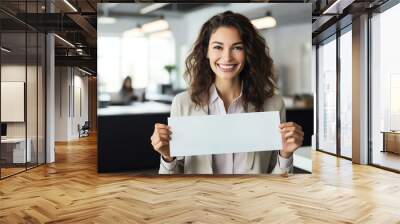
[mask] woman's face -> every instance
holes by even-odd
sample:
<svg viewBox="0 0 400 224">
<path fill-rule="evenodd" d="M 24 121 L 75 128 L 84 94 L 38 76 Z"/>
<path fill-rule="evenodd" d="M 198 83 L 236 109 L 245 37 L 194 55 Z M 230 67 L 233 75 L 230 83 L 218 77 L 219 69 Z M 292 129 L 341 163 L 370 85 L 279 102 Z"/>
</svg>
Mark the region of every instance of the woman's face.
<svg viewBox="0 0 400 224">
<path fill-rule="evenodd" d="M 126 88 L 130 88 L 132 84 L 131 85 L 131 80 L 130 79 L 126 79 L 124 83 L 124 87 Z"/>
<path fill-rule="evenodd" d="M 212 33 L 210 38 L 207 55 L 209 59 L 211 68 L 215 74 L 217 79 L 230 80 L 237 78 L 242 70 L 244 66 L 245 62 L 245 57 L 244 46 L 240 36 L 238 30 L 232 27 L 220 27 L 213 33 Z"/>
</svg>

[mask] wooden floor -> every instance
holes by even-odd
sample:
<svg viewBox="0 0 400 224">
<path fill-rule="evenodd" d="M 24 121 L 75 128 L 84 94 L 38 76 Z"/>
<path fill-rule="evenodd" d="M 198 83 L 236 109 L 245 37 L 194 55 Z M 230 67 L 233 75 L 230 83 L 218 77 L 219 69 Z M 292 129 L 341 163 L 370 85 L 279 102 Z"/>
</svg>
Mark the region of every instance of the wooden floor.
<svg viewBox="0 0 400 224">
<path fill-rule="evenodd" d="M 171 176 L 141 175 L 129 173 L 107 174 L 96 174 L 96 139 L 91 137 L 67 144 L 57 144 L 56 163 L 39 167 L 0 181 L 0 223 L 174 223 L 345 223 L 400 223 L 400 175 L 368 166 L 352 165 L 350 161 L 341 159 L 318 152 L 314 152 L 313 174 L 299 174 L 287 177 L 267 175 L 261 176 Z"/>
<path fill-rule="evenodd" d="M 391 152 L 387 152 L 375 151 L 373 155 L 373 163 L 378 165 L 386 167 L 397 170 L 400 170 L 400 154 L 396 154 Z"/>
<path fill-rule="evenodd" d="M 5 177 L 21 172 L 26 170 L 26 168 L 25 167 L 21 168 L 22 167 L 13 168 L 13 167 L 11 168 L 0 168 L 1 169 L 0 173 L 1 171 L 1 176 L 2 178 Z"/>
<path fill-rule="evenodd" d="M 34 163 L 29 164 L 28 162 L 27 167 L 25 167 L 25 164 L 19 164 L 15 167 L 12 167 L 0 168 L 1 178 L 3 178 L 19 173 L 24 171 L 28 169 L 31 169 L 37 167 L 37 164 L 32 164 Z"/>
</svg>

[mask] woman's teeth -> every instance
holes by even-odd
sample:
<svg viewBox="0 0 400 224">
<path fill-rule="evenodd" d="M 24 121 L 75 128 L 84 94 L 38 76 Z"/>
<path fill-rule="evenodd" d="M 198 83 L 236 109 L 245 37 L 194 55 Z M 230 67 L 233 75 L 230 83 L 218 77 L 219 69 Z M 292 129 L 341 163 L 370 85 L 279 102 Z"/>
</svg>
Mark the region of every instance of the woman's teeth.
<svg viewBox="0 0 400 224">
<path fill-rule="evenodd" d="M 222 70 L 224 72 L 234 71 L 232 70 L 235 68 L 235 64 L 217 64 L 218 68 Z"/>
</svg>

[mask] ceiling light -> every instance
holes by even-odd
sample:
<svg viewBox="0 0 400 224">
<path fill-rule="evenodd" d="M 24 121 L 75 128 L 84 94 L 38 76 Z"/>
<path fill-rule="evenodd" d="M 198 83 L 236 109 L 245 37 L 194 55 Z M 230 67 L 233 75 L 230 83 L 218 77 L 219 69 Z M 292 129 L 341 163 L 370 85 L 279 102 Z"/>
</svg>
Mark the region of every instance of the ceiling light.
<svg viewBox="0 0 400 224">
<path fill-rule="evenodd" d="M 322 14 L 339 14 L 343 13 L 343 9 L 345 8 L 354 2 L 354 0 L 337 0 L 331 4 Z"/>
<path fill-rule="evenodd" d="M 169 30 L 163 30 L 165 31 L 156 32 L 151 34 L 150 37 L 151 38 L 163 38 L 167 39 L 172 37 L 172 32 Z"/>
<path fill-rule="evenodd" d="M 74 45 L 65 39 L 60 36 L 56 34 L 53 35 L 62 41 L 66 44 L 70 46 L 71 47 L 75 48 L 75 45 Z"/>
<path fill-rule="evenodd" d="M 1 51 L 3 51 L 7 53 L 10 53 L 12 51 L 4 47 L 1 47 Z"/>
<path fill-rule="evenodd" d="M 139 25 L 138 27 L 125 31 L 123 34 L 124 37 L 135 37 L 142 36 L 144 35 L 143 31 Z"/>
<path fill-rule="evenodd" d="M 154 11 L 167 5 L 171 3 L 154 3 L 141 9 L 140 12 L 142 14 L 144 14 Z"/>
<path fill-rule="evenodd" d="M 85 70 L 78 67 L 78 71 L 79 70 L 84 73 L 91 76 L 92 74 L 89 72 Z"/>
<path fill-rule="evenodd" d="M 78 10 L 69 2 L 67 1 L 69 0 L 64 0 L 64 1 L 73 11 L 78 12 Z"/>
<path fill-rule="evenodd" d="M 252 24 L 258 29 L 264 29 L 276 27 L 277 23 L 275 18 L 271 16 L 270 12 L 267 12 L 266 16 L 262 18 L 251 20 Z"/>
<path fill-rule="evenodd" d="M 116 18 L 107 16 L 102 16 L 98 18 L 98 23 L 101 24 L 115 24 L 117 22 Z"/>
<path fill-rule="evenodd" d="M 163 19 L 160 19 L 158 20 L 144 24 L 142 27 L 142 29 L 145 33 L 149 33 L 154 32 L 161 31 L 169 29 L 169 25 L 167 21 Z"/>
</svg>

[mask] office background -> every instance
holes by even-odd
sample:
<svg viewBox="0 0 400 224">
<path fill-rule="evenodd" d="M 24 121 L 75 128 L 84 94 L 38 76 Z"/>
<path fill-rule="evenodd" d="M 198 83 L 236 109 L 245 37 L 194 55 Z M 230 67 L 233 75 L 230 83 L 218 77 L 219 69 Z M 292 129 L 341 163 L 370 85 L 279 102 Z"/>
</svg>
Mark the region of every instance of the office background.
<svg viewBox="0 0 400 224">
<path fill-rule="evenodd" d="M 2 138 L 0 148 L 0 178 L 13 174 L 35 167 L 45 162 L 45 71 L 45 62 L 46 58 L 45 47 L 45 37 L 43 33 L 36 28 L 20 22 L 12 20 L 6 12 L 2 11 L 0 13 L 1 20 L 0 27 L 1 54 L 0 59 L 1 70 L 0 74 L 1 90 L 1 114 Z M 41 9 L 35 4 L 29 4 L 20 2 L 19 7 L 29 13 L 40 13 Z"/>
<path fill-rule="evenodd" d="M 316 113 L 317 124 L 316 131 L 316 145 L 318 150 L 362 164 L 367 164 L 394 171 L 400 171 L 400 115 L 400 102 L 397 98 L 400 94 L 400 67 L 395 58 L 400 49 L 398 42 L 400 34 L 395 27 L 400 18 L 400 5 L 390 2 L 367 12 L 369 17 L 362 16 L 352 21 L 350 15 L 342 16 L 339 28 L 329 28 L 317 35 L 313 35 L 313 58 L 317 66 L 313 66 L 317 78 L 316 92 L 317 96 Z"/>
<path fill-rule="evenodd" d="M 96 90 L 95 63 L 90 63 L 89 52 L 91 48 L 79 31 L 81 27 L 72 25 L 70 19 L 62 17 L 60 12 L 70 7 L 59 1 L 7 1 L 0 1 L 0 36 L 1 54 L 0 59 L 1 103 L 0 107 L 1 115 L 0 178 L 2 179 L 46 163 L 55 162 L 55 142 L 75 140 L 79 138 L 79 131 L 83 125 L 91 119 L 91 128 L 96 128 L 97 113 Z M 46 23 L 50 20 L 55 21 L 63 21 L 69 25 L 58 26 L 57 22 Z M 67 41 L 67 39 L 73 37 L 75 41 Z M 84 57 L 86 61 L 79 61 Z M 52 17 L 46 20 L 46 16 Z"/>
</svg>

